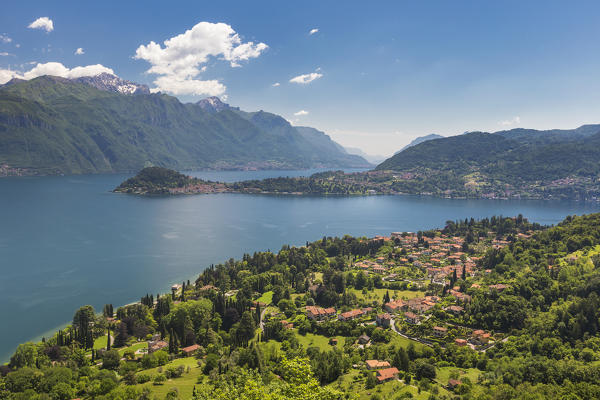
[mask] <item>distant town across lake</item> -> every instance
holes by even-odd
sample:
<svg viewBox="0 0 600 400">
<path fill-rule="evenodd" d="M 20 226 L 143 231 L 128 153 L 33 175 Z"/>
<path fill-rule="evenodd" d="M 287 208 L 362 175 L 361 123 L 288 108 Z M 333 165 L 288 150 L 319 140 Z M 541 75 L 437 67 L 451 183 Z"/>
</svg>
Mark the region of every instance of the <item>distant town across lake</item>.
<svg viewBox="0 0 600 400">
<path fill-rule="evenodd" d="M 599 212 L 599 204 L 571 202 L 500 200 L 465 200 L 410 196 L 333 197 L 224 194 L 172 197 L 145 197 L 114 194 L 109 191 L 129 176 L 116 174 L 111 175 L 59 176 L 0 179 L 0 313 L 0 319 L 11 324 L 0 324 L 0 361 L 6 361 L 18 344 L 42 336 L 55 329 L 57 321 L 69 322 L 75 310 L 83 304 L 90 304 L 99 310 L 106 301 L 118 305 L 138 300 L 148 292 L 167 292 L 172 284 L 193 278 L 208 265 L 260 250 L 279 250 L 283 244 L 300 245 L 327 235 L 375 236 L 396 231 L 415 231 L 443 226 L 447 220 L 521 214 L 534 222 L 554 224 L 568 215 Z M 300 171 L 228 171 L 188 173 L 199 178 L 230 182 L 281 176 L 308 176 L 318 170 Z"/>
</svg>

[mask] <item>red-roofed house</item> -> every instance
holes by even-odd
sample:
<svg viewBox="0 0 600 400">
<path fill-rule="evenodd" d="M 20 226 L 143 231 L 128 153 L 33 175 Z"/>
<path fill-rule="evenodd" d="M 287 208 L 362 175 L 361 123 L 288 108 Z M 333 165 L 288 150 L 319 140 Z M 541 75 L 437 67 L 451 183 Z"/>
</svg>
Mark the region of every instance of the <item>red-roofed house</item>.
<svg viewBox="0 0 600 400">
<path fill-rule="evenodd" d="M 390 366 L 389 362 L 385 361 L 373 360 L 367 360 L 366 363 L 367 369 L 372 370 L 379 369 L 390 368 Z"/>
<path fill-rule="evenodd" d="M 387 369 L 378 370 L 376 374 L 376 377 L 379 383 L 381 383 L 389 381 L 398 378 L 399 370 L 396 368 L 385 368 Z"/>
</svg>

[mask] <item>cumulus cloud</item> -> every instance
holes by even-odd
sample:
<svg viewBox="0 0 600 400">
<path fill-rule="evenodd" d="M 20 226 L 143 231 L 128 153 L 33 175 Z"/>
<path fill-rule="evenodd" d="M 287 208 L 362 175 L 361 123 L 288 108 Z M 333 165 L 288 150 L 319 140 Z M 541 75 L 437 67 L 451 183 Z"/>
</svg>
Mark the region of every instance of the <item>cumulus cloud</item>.
<svg viewBox="0 0 600 400">
<path fill-rule="evenodd" d="M 45 32 L 50 32 L 54 30 L 53 23 L 53 22 L 50 18 L 46 17 L 41 17 L 33 21 L 29 26 L 28 24 L 28 28 L 33 29 L 39 29 L 47 31 Z"/>
<path fill-rule="evenodd" d="M 304 116 L 309 114 L 309 112 L 304 110 L 301 110 L 293 114 L 296 116 Z"/>
<path fill-rule="evenodd" d="M 58 62 L 50 62 L 46 63 L 38 63 L 30 70 L 23 73 L 7 69 L 0 69 L 0 84 L 5 83 L 14 78 L 29 80 L 40 76 L 49 75 L 72 79 L 87 76 L 94 76 L 103 73 L 115 74 L 113 70 L 100 64 L 84 66 L 78 66 L 71 69 Z"/>
<path fill-rule="evenodd" d="M 12 42 L 12 38 L 9 37 L 5 34 L 0 34 L 0 42 L 5 43 L 10 43 Z"/>
<path fill-rule="evenodd" d="M 84 51 L 83 48 L 77 48 L 74 54 L 77 55 L 82 55 L 86 53 Z"/>
<path fill-rule="evenodd" d="M 319 29 L 318 28 L 314 28 L 309 31 L 309 35 L 312 35 L 317 33 L 318 31 L 319 33 Z"/>
<path fill-rule="evenodd" d="M 0 52 L 0 56 L 8 56 L 13 55 L 7 52 Z"/>
<path fill-rule="evenodd" d="M 289 82 L 293 83 L 302 84 L 306 84 L 310 83 L 315 80 L 320 78 L 324 75 L 323 74 L 316 72 L 312 72 L 314 73 L 304 74 L 291 78 Z"/>
<path fill-rule="evenodd" d="M 506 120 L 499 122 L 499 125 L 504 126 L 511 126 L 520 124 L 521 121 L 519 116 L 515 116 L 514 118 L 507 120 Z"/>
<path fill-rule="evenodd" d="M 241 38 L 230 25 L 223 23 L 200 22 L 182 34 L 173 37 L 164 41 L 164 47 L 152 41 L 146 45 L 141 45 L 137 48 L 134 58 L 147 61 L 152 65 L 146 73 L 159 75 L 154 82 L 156 86 L 155 91 L 162 91 L 177 94 L 210 95 L 217 96 L 223 94 L 227 87 L 217 81 L 206 81 L 199 79 L 199 75 L 206 70 L 206 65 L 211 58 L 215 58 L 228 61 L 231 67 L 240 67 L 242 62 L 259 57 L 268 47 L 265 43 L 243 42 Z"/>
<path fill-rule="evenodd" d="M 281 85 L 280 84 L 279 82 L 276 82 L 272 84 L 273 87 L 277 87 Z"/>
</svg>

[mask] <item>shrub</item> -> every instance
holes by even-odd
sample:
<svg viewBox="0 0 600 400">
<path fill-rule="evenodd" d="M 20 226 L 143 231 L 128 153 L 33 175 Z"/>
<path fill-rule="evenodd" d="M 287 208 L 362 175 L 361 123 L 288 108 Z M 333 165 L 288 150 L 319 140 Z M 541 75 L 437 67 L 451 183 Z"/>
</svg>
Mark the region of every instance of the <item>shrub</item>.
<svg viewBox="0 0 600 400">
<path fill-rule="evenodd" d="M 154 377 L 153 382 L 154 385 L 163 385 L 166 380 L 167 380 L 166 376 L 162 374 L 159 374 Z"/>
</svg>

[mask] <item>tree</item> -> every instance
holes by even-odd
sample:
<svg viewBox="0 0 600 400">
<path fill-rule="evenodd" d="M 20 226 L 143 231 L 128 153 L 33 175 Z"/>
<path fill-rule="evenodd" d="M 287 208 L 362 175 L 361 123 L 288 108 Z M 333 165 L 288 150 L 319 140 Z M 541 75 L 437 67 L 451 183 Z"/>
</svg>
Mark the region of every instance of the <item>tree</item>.
<svg viewBox="0 0 600 400">
<path fill-rule="evenodd" d="M 18 346 L 16 350 L 14 355 L 10 358 L 10 366 L 14 368 L 31 367 L 35 367 L 37 362 L 38 354 L 37 346 L 31 342 L 27 342 Z"/>
<path fill-rule="evenodd" d="M 108 328 L 107 331 L 107 348 L 106 346 L 107 351 L 111 349 L 111 339 L 110 328 Z"/>
<path fill-rule="evenodd" d="M 367 376 L 365 386 L 366 389 L 371 389 L 375 387 L 377 383 L 377 378 L 376 380 L 375 372 L 369 372 L 371 371 L 367 372 Z"/>
<path fill-rule="evenodd" d="M 118 351 L 114 349 L 105 352 L 103 356 L 103 359 L 102 368 L 111 370 L 115 370 L 119 367 L 120 361 L 120 356 Z"/>
<path fill-rule="evenodd" d="M 427 378 L 433 380 L 436 376 L 436 372 L 435 367 L 431 364 L 427 362 L 422 360 L 418 360 L 415 364 L 415 375 L 417 380 L 421 380 L 423 378 Z"/>
<path fill-rule="evenodd" d="M 386 290 L 386 294 L 385 292 L 383 299 L 383 304 L 389 303 L 391 299 L 390 300 L 389 291 Z"/>
<path fill-rule="evenodd" d="M 400 347 L 396 352 L 393 359 L 393 365 L 399 369 L 400 370 L 404 371 L 408 371 L 409 367 L 409 359 L 408 354 L 404 348 L 405 347 Z"/>
<path fill-rule="evenodd" d="M 77 333 L 77 340 L 87 349 L 93 347 L 93 339 L 91 329 L 92 324 L 95 319 L 95 313 L 94 309 L 91 305 L 87 305 L 79 308 L 74 315 L 72 324 Z"/>
<path fill-rule="evenodd" d="M 243 314 L 236 331 L 236 335 L 239 343 L 246 346 L 249 341 L 253 338 L 256 330 L 256 325 L 253 317 L 250 311 L 245 311 Z"/>
</svg>

